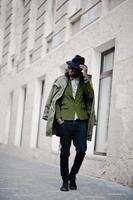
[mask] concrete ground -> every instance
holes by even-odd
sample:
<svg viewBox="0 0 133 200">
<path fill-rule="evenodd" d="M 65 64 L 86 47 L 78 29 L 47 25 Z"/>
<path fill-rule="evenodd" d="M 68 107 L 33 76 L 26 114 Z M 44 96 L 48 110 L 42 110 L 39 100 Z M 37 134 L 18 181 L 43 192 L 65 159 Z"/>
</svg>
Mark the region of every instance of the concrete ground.
<svg viewBox="0 0 133 200">
<path fill-rule="evenodd" d="M 114 183 L 95 178 L 78 175 L 77 180 L 78 189 L 76 191 L 62 192 L 60 190 L 60 186 L 62 182 L 60 176 L 59 172 L 59 168 L 55 166 L 49 165 L 40 161 L 28 159 L 20 158 L 6 152 L 0 152 L 0 200 L 133 200 L 133 189 Z"/>
</svg>

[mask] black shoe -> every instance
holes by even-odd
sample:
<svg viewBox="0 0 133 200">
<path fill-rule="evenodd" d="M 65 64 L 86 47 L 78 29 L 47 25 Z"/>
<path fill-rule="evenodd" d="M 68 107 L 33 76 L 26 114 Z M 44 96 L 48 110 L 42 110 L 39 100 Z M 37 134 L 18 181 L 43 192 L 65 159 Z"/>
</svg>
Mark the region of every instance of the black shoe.
<svg viewBox="0 0 133 200">
<path fill-rule="evenodd" d="M 68 180 L 66 180 L 64 181 L 63 179 L 63 183 L 60 189 L 62 191 L 68 191 Z"/>
<path fill-rule="evenodd" d="M 70 184 L 69 183 L 69 188 L 72 190 L 77 190 L 76 179 L 75 175 L 71 176 L 69 176 Z"/>
</svg>

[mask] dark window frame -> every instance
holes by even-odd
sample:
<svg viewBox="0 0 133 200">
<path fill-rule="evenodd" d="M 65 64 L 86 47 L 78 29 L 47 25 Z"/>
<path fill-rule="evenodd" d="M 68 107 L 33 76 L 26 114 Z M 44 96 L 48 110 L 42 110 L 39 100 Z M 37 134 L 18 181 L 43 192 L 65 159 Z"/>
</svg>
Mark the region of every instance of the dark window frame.
<svg viewBox="0 0 133 200">
<path fill-rule="evenodd" d="M 101 80 L 108 77 L 109 76 L 111 76 L 112 78 L 113 74 L 113 69 L 109 70 L 108 70 L 104 72 L 103 71 L 104 57 L 109 54 L 112 53 L 114 53 L 113 57 L 113 61 L 114 61 L 115 49 L 115 47 L 113 47 L 101 53 L 101 58 L 100 73 L 99 83 L 98 96 L 98 103 L 97 112 L 97 116 L 98 116 L 99 109 L 100 99 L 100 92 L 101 84 Z M 108 154 L 105 152 L 97 152 L 96 149 L 97 131 L 98 130 L 96 125 L 95 135 L 94 150 L 94 154 L 97 155 L 105 156 Z M 112 87 L 112 82 L 111 84 L 111 89 Z M 97 122 L 98 122 L 98 118 L 97 117 Z"/>
</svg>

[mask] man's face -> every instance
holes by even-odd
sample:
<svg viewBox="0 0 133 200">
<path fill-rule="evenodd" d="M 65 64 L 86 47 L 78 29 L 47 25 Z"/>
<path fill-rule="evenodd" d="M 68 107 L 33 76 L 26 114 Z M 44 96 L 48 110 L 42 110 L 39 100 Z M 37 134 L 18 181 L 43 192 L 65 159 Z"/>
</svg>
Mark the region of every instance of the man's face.
<svg viewBox="0 0 133 200">
<path fill-rule="evenodd" d="M 68 67 L 68 73 L 70 77 L 75 78 L 79 77 L 80 73 L 80 71 L 70 67 Z"/>
</svg>

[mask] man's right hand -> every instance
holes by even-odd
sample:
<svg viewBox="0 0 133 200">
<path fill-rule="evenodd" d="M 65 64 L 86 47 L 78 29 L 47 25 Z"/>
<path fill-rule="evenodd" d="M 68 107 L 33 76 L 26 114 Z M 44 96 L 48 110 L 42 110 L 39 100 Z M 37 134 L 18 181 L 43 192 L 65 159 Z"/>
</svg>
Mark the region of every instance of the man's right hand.
<svg viewBox="0 0 133 200">
<path fill-rule="evenodd" d="M 58 118 L 57 121 L 60 125 L 64 123 L 64 120 L 60 118 Z"/>
</svg>

